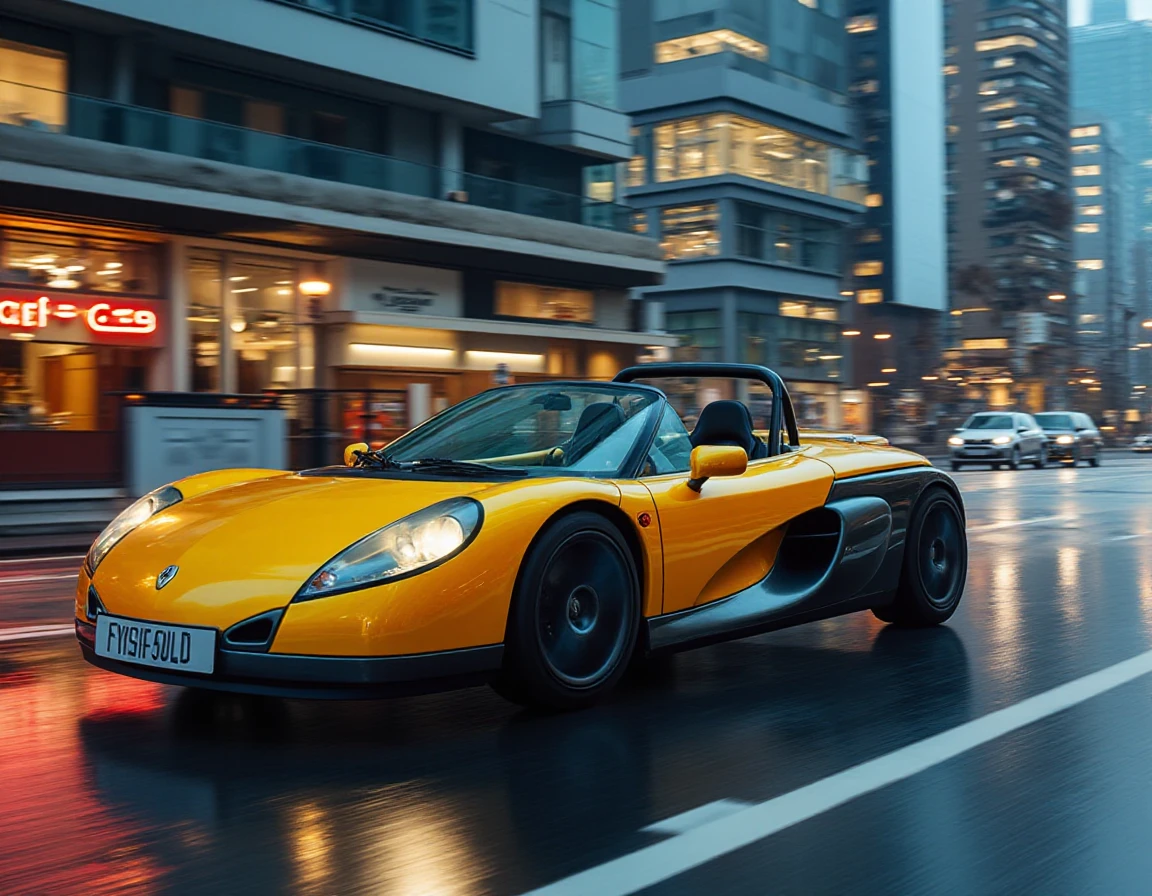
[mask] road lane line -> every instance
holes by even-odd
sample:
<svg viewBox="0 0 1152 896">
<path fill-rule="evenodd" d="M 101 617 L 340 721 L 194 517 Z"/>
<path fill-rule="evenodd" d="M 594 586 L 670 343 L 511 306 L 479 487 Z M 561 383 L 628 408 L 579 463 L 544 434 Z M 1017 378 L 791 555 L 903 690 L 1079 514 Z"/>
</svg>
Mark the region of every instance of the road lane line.
<svg viewBox="0 0 1152 896">
<path fill-rule="evenodd" d="M 1109 542 L 1120 542 L 1147 537 L 1147 533 L 1135 533 L 1130 535 L 1117 536 L 1106 539 Z"/>
<path fill-rule="evenodd" d="M 1032 525 L 1046 522 L 1065 521 L 1072 521 L 1075 517 L 1067 515 L 1058 515 L 1018 520 L 1012 520 L 974 526 L 968 526 L 966 530 L 968 534 L 993 531 L 1020 526 Z"/>
<path fill-rule="evenodd" d="M 22 564 L 45 563 L 83 560 L 86 555 L 68 555 L 66 556 L 33 557 L 6 559 L 0 559 L 0 565 Z"/>
<path fill-rule="evenodd" d="M 75 634 L 74 624 L 46 626 L 34 626 L 4 629 L 0 627 L 0 643 L 58 637 Z"/>
<path fill-rule="evenodd" d="M 79 574 L 76 572 L 66 573 L 37 575 L 8 577 L 0 577 L 0 586 L 15 584 L 27 584 L 41 582 L 71 580 L 77 579 Z"/>
<path fill-rule="evenodd" d="M 653 886 L 870 793 L 906 779 L 974 749 L 1151 673 L 1152 650 L 1121 662 L 805 786 L 696 827 L 649 846 L 532 891 L 526 896 L 580 896 L 594 892 L 598 896 L 624 896 Z"/>
<path fill-rule="evenodd" d="M 704 824 L 746 809 L 754 805 L 746 801 L 729 799 L 721 799 L 687 811 L 642 828 L 643 832 L 671 835 L 681 834 Z"/>
</svg>

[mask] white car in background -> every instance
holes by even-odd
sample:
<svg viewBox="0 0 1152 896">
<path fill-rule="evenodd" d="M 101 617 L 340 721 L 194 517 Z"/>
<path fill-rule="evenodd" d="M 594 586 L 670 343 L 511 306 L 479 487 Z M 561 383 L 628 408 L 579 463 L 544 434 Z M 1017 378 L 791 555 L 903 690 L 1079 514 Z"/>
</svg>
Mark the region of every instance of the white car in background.
<svg viewBox="0 0 1152 896">
<path fill-rule="evenodd" d="M 966 465 L 989 465 L 995 470 L 1005 465 L 1014 470 L 1022 463 L 1030 463 L 1040 469 L 1048 463 L 1048 445 L 1043 429 L 1030 415 L 1017 412 L 982 412 L 972 415 L 948 440 L 951 458 L 951 469 L 955 471 Z"/>
<path fill-rule="evenodd" d="M 1130 450 L 1136 453 L 1152 453 L 1152 435 L 1142 435 L 1136 437 L 1130 446 Z"/>
</svg>

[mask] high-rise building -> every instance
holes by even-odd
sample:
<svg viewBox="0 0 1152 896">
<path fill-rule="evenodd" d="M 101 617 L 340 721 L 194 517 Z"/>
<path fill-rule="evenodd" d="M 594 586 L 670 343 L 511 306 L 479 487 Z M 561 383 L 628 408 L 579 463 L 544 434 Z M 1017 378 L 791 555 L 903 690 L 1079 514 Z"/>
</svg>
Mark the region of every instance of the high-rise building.
<svg viewBox="0 0 1152 896">
<path fill-rule="evenodd" d="M 944 195 L 944 91 L 939 49 L 943 34 L 942 5 L 918 0 L 850 0 L 845 26 L 849 41 L 852 77 L 850 91 L 858 115 L 869 163 L 869 199 L 864 217 L 848 239 L 849 270 L 846 280 L 855 299 L 851 352 L 856 398 L 867 412 L 862 425 L 906 441 L 931 411 L 936 388 L 930 387 L 938 370 L 940 324 L 947 307 L 946 241 Z"/>
<path fill-rule="evenodd" d="M 681 338 L 680 357 L 769 364 L 785 376 L 804 425 L 836 427 L 842 425 L 839 392 L 849 375 L 842 335 L 849 309 L 842 294 L 845 230 L 877 196 L 867 196 L 866 168 L 847 94 L 848 70 L 842 4 L 828 0 L 780 0 L 768 4 L 737 0 L 630 0 L 622 4 L 621 107 L 631 114 L 636 149 L 625 180 L 638 229 L 659 239 L 669 264 L 665 283 L 644 293 L 665 303 L 665 329 Z"/>
<path fill-rule="evenodd" d="M 945 70 L 948 107 L 947 141 L 949 256 L 953 321 L 946 357 L 967 399 L 974 405 L 1016 406 L 1035 411 L 1062 400 L 1070 369 L 1074 367 L 1071 289 L 1071 204 L 1069 200 L 1069 121 L 1066 4 L 1060 0 L 1030 0 L 1026 5 L 1010 0 L 945 0 Z"/>
<path fill-rule="evenodd" d="M 1130 387 L 1131 310 L 1127 247 L 1126 169 L 1110 125 L 1089 111 L 1075 111 L 1071 133 L 1073 198 L 1076 316 L 1078 357 L 1088 376 L 1079 378 L 1093 381 L 1077 403 L 1101 416 L 1127 405 Z"/>
<path fill-rule="evenodd" d="M 612 167 L 632 156 L 628 119 L 619 106 L 617 0 L 198 0 L 197 4 L 127 0 L 38 0 L 2 4 L 0 26 L 0 415 L 5 433 L 0 478 L 28 485 L 123 485 L 114 392 L 161 391 L 224 395 L 326 387 L 332 403 L 327 421 L 296 416 L 309 402 L 277 398 L 289 409 L 289 430 L 389 439 L 435 410 L 508 378 L 605 377 L 673 338 L 640 331 L 630 289 L 660 282 L 664 266 L 657 243 L 631 231 L 629 210 L 614 202 Z M 243 458 L 249 441 L 231 433 L 220 444 L 205 436 L 205 465 Z"/>
</svg>

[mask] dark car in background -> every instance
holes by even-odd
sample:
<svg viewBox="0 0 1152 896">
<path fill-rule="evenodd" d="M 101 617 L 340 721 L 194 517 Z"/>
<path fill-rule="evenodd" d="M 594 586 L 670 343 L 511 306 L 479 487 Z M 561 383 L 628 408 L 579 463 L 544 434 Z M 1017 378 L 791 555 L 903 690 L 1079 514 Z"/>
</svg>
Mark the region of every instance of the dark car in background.
<svg viewBox="0 0 1152 896">
<path fill-rule="evenodd" d="M 1103 445 L 1103 438 L 1097 426 L 1087 414 L 1076 412 L 1047 412 L 1034 415 L 1035 419 L 1043 429 L 1048 441 L 1048 456 L 1050 460 L 1068 461 L 1073 466 L 1077 466 L 1081 460 L 1085 460 L 1093 467 L 1099 467 Z"/>
</svg>

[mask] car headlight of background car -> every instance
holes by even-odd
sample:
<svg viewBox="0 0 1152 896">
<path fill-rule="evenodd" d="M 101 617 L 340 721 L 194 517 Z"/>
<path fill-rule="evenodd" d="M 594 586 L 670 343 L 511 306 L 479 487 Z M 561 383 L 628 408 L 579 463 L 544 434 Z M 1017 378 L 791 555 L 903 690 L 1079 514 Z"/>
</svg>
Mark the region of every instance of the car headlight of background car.
<svg viewBox="0 0 1152 896">
<path fill-rule="evenodd" d="M 1007 445 L 1012 441 L 1012 437 L 1005 435 L 995 437 L 992 441 L 994 445 Z"/>
<path fill-rule="evenodd" d="M 85 561 L 86 571 L 91 576 L 107 553 L 121 540 L 132 531 L 157 513 L 181 501 L 184 495 L 173 486 L 164 486 L 143 496 L 119 514 L 101 533 L 90 548 Z"/>
<path fill-rule="evenodd" d="M 964 443 L 964 439 L 958 436 L 953 436 L 948 438 L 948 444 L 951 446 L 962 446 Z"/>
<path fill-rule="evenodd" d="M 380 529 L 350 546 L 319 569 L 297 594 L 296 600 L 306 600 L 375 585 L 428 568 L 446 560 L 463 550 L 479 530 L 483 515 L 480 503 L 470 498 L 453 498 L 428 507 Z"/>
<path fill-rule="evenodd" d="M 1055 440 L 1057 444 L 1062 445 L 1069 445 L 1073 444 L 1075 440 L 1073 436 L 1069 435 L 1060 435 Z"/>
</svg>

